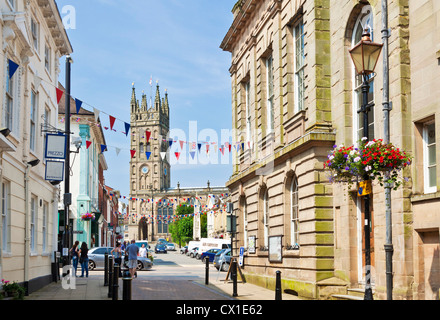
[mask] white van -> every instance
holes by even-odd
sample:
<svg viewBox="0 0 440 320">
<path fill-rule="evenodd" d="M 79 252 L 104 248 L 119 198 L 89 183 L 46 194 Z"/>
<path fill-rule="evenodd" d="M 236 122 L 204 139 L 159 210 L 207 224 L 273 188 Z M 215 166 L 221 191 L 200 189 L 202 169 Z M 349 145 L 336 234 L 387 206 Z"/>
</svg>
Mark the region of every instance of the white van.
<svg viewBox="0 0 440 320">
<path fill-rule="evenodd" d="M 231 239 L 224 239 L 206 238 L 202 238 L 200 242 L 199 249 L 197 250 L 196 257 L 198 259 L 200 259 L 202 253 L 207 251 L 210 249 L 224 249 L 231 248 Z"/>
<path fill-rule="evenodd" d="M 189 256 L 194 248 L 199 247 L 200 243 L 200 241 L 189 241 L 188 246 L 188 250 L 186 254 L 187 255 Z"/>
</svg>

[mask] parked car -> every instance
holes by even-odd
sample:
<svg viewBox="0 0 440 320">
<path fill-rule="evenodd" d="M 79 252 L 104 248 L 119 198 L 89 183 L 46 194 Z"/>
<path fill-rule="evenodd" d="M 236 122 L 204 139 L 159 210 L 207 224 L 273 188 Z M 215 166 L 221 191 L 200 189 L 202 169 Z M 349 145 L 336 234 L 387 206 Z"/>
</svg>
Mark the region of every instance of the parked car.
<svg viewBox="0 0 440 320">
<path fill-rule="evenodd" d="M 100 269 L 105 267 L 105 255 L 106 251 L 111 256 L 111 251 L 114 247 L 94 247 L 88 251 L 89 263 L 89 270 Z M 153 264 L 149 258 L 139 257 L 138 255 L 137 260 L 138 260 L 137 264 L 137 270 L 147 270 L 151 268 Z M 123 254 L 123 264 L 126 265 L 125 257 Z"/>
<path fill-rule="evenodd" d="M 160 238 L 157 240 L 157 244 L 166 244 L 169 242 L 167 240 L 163 238 Z"/>
<path fill-rule="evenodd" d="M 168 243 L 166 246 L 167 251 L 174 251 L 176 250 L 175 245 L 174 243 Z"/>
<path fill-rule="evenodd" d="M 214 266 L 215 266 L 217 270 L 226 271 L 228 271 L 231 258 L 231 249 L 224 249 L 224 251 L 219 254 L 218 257 L 218 259 L 216 254 L 215 259 L 216 257 L 217 259 L 215 264 Z"/>
<path fill-rule="evenodd" d="M 198 249 L 198 247 L 194 247 L 189 253 L 189 256 L 193 258 L 195 257 Z"/>
<path fill-rule="evenodd" d="M 226 249 L 222 249 L 220 250 L 215 254 L 213 262 L 214 267 L 218 270 L 220 269 L 220 263 L 219 265 L 220 258 L 222 254 Z"/>
<path fill-rule="evenodd" d="M 215 248 L 213 249 L 209 249 L 208 251 L 204 252 L 201 254 L 201 258 L 202 262 L 206 263 L 206 259 L 208 259 L 210 263 L 214 261 L 214 258 L 217 252 L 218 252 L 222 249 Z"/>
<path fill-rule="evenodd" d="M 188 250 L 188 246 L 183 246 L 185 247 L 180 248 L 180 253 L 182 254 L 186 254 Z"/>
<path fill-rule="evenodd" d="M 167 253 L 167 249 L 166 244 L 161 243 L 157 243 L 159 244 L 156 244 L 155 249 L 155 253 L 164 252 L 162 253 Z"/>
</svg>

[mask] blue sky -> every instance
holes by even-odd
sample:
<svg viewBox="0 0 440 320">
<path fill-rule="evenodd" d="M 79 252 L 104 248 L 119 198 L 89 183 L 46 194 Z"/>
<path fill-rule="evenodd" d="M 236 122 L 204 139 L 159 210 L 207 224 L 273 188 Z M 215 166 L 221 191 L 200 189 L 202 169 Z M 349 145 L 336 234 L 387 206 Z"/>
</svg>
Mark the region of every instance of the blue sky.
<svg viewBox="0 0 440 320">
<path fill-rule="evenodd" d="M 219 145 L 222 130 L 231 130 L 231 85 L 229 71 L 231 60 L 230 53 L 222 51 L 219 46 L 233 20 L 231 10 L 236 0 L 209 1 L 205 0 L 81 0 L 56 0 L 62 19 L 73 12 L 62 10 L 72 6 L 75 10 L 75 28 L 67 31 L 74 50 L 72 69 L 71 95 L 83 101 L 83 107 L 93 112 L 92 106 L 101 111 L 100 117 L 104 126 L 108 125 L 108 113 L 117 118 L 114 128 L 117 132 L 104 130 L 108 149 L 105 155 L 109 168 L 105 173 L 106 184 L 121 191 L 123 195 L 129 196 L 129 183 L 130 139 L 120 132 L 125 130 L 123 121 L 130 122 L 130 103 L 132 83 L 135 83 L 137 98 L 141 100 L 142 90 L 146 93 L 149 103 L 151 88 L 148 82 L 153 79 L 153 100 L 157 80 L 163 97 L 166 88 L 171 109 L 170 126 L 174 133 L 179 133 L 175 138 L 190 140 L 214 141 L 217 134 Z M 184 147 L 178 163 L 174 157 L 171 163 L 171 184 L 173 188 L 180 182 L 181 187 L 205 186 L 209 179 L 211 186 L 223 186 L 232 173 L 231 156 L 227 153 L 211 152 L 208 159 L 203 152 L 196 161 L 192 161 L 188 153 L 188 147 Z M 60 62 L 60 83 L 65 84 L 65 57 Z M 171 155 L 180 150 L 179 144 L 172 144 Z M 197 128 L 190 137 L 190 123 L 196 124 Z M 203 132 L 211 133 L 212 137 L 206 138 Z M 117 156 L 114 147 L 122 151 Z"/>
</svg>

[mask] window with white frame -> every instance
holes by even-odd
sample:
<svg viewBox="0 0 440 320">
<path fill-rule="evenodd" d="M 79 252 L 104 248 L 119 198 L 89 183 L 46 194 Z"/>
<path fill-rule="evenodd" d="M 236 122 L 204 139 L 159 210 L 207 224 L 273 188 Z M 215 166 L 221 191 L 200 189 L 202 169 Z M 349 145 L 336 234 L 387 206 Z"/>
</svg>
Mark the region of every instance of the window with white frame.
<svg viewBox="0 0 440 320">
<path fill-rule="evenodd" d="M 49 207 L 47 202 L 44 202 L 43 205 L 42 233 L 42 246 L 43 252 L 46 252 L 47 248 L 48 230 L 48 215 L 49 217 L 48 211 Z"/>
<path fill-rule="evenodd" d="M 423 128 L 423 143 L 424 149 L 423 153 L 424 181 L 424 193 L 432 193 L 437 191 L 436 166 L 436 143 L 435 124 L 434 120 L 425 124 Z"/>
<path fill-rule="evenodd" d="M 31 30 L 33 45 L 34 45 L 34 49 L 38 52 L 39 46 L 39 26 L 35 18 L 33 17 L 31 17 Z"/>
<path fill-rule="evenodd" d="M 38 101 L 38 94 L 33 90 L 31 90 L 31 96 L 30 117 L 30 150 L 35 152 L 36 150 L 36 131 L 37 125 L 38 107 L 37 109 Z"/>
<path fill-rule="evenodd" d="M 10 252 L 10 183 L 5 180 L 2 182 L 1 197 L 1 210 L 2 228 L 1 233 L 2 245 L 1 252 Z"/>
<path fill-rule="evenodd" d="M 362 86 L 363 82 L 362 75 L 357 75 L 353 64 L 352 66 L 353 74 L 354 75 L 353 84 L 354 91 L 353 102 L 353 138 L 355 142 L 359 141 L 363 136 L 364 124 L 363 120 L 364 113 L 358 113 L 358 111 L 362 105 L 363 101 Z M 373 42 L 374 40 L 374 33 L 372 28 L 373 24 L 373 20 L 372 11 L 370 6 L 365 6 L 358 18 L 353 29 L 352 42 L 352 48 L 361 40 L 364 29 L 367 28 L 370 30 L 370 37 Z M 367 137 L 369 141 L 373 140 L 375 135 L 374 130 L 374 108 L 371 108 L 368 114 L 368 119 L 369 137 Z M 374 102 L 374 74 L 369 74 L 367 80 L 369 86 L 368 99 L 369 104 Z"/>
<path fill-rule="evenodd" d="M 299 245 L 299 229 L 298 206 L 298 183 L 296 178 L 295 176 L 292 180 L 290 189 L 291 203 L 291 215 L 290 219 L 291 223 L 291 246 L 295 246 L 294 247 Z"/>
<path fill-rule="evenodd" d="M 243 200 L 243 229 L 244 236 L 243 234 L 244 240 L 244 247 L 247 248 L 248 244 L 248 220 L 247 203 L 245 197 Z"/>
<path fill-rule="evenodd" d="M 266 190 L 266 192 L 264 194 L 264 203 L 263 222 L 263 226 L 264 234 L 263 232 L 264 238 L 264 245 L 267 249 L 268 245 L 269 227 L 269 199 L 268 190 Z"/>
<path fill-rule="evenodd" d="M 305 91 L 304 68 L 305 64 L 304 43 L 304 25 L 302 20 L 296 24 L 293 29 L 294 43 L 294 81 L 295 87 L 294 91 L 295 97 L 295 113 L 304 109 L 305 99 Z"/>
<path fill-rule="evenodd" d="M 35 252 L 36 250 L 37 236 L 37 231 L 36 227 L 37 221 L 37 201 L 36 197 L 32 196 L 31 199 L 30 209 L 31 213 L 30 222 L 30 246 L 31 252 Z"/>
<path fill-rule="evenodd" d="M 247 140 L 248 142 L 252 140 L 251 134 L 252 134 L 251 114 L 250 105 L 250 81 L 249 81 L 244 84 L 245 93 L 245 99 L 246 119 L 246 130 Z"/>
<path fill-rule="evenodd" d="M 46 69 L 49 73 L 50 75 L 51 65 L 51 50 L 50 48 L 46 43 L 45 48 L 45 67 Z"/>
<path fill-rule="evenodd" d="M 266 106 L 267 110 L 267 133 L 271 133 L 274 129 L 274 79 L 273 58 L 271 54 L 266 60 L 266 68 L 267 90 L 267 102 Z"/>
<path fill-rule="evenodd" d="M 7 67 L 6 90 L 6 99 L 5 108 L 4 125 L 12 131 L 13 127 L 13 123 L 14 103 L 14 81 L 9 76 L 9 66 Z"/>
</svg>

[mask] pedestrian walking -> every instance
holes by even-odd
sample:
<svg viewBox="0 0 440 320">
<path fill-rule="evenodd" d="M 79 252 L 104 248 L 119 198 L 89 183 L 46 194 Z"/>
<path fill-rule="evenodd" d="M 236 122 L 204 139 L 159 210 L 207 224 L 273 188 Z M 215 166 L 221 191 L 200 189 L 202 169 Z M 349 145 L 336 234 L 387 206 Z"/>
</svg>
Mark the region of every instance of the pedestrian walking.
<svg viewBox="0 0 440 320">
<path fill-rule="evenodd" d="M 79 241 L 75 241 L 74 245 L 73 246 L 70 250 L 70 252 L 72 259 L 72 264 L 75 271 L 75 278 L 76 276 L 77 270 L 79 258 L 79 251 L 78 244 L 79 246 Z"/>
<path fill-rule="evenodd" d="M 115 248 L 111 250 L 111 253 L 114 259 L 114 262 L 118 264 L 119 266 L 119 276 L 122 277 L 122 256 L 121 243 L 119 242 L 117 242 Z"/>
<path fill-rule="evenodd" d="M 88 249 L 87 244 L 86 242 L 82 242 L 81 247 L 79 251 L 79 261 L 81 265 L 82 272 L 80 277 L 84 277 L 84 271 L 86 271 L 86 276 L 87 278 L 89 273 L 88 266 L 88 261 L 89 263 L 88 254 Z"/>
<path fill-rule="evenodd" d="M 146 249 L 145 244 L 142 244 L 141 248 L 139 250 L 139 256 L 144 257 L 146 258 L 147 256 L 147 247 Z"/>
<path fill-rule="evenodd" d="M 131 277 L 134 278 L 137 266 L 137 258 L 139 251 L 139 247 L 135 244 L 135 240 L 131 240 L 131 244 L 126 248 L 126 256 L 128 252 L 128 267 L 130 271 Z"/>
</svg>

